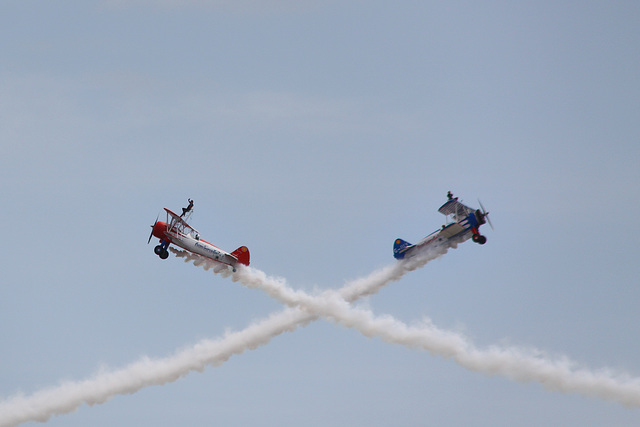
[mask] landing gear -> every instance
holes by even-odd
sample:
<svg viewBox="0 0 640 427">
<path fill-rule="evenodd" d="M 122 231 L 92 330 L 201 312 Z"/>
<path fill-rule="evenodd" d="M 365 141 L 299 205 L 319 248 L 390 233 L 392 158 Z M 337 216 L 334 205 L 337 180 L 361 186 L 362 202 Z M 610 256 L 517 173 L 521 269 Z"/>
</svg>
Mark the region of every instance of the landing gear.
<svg viewBox="0 0 640 427">
<path fill-rule="evenodd" d="M 478 234 L 473 234 L 472 239 L 475 242 L 481 245 L 483 245 L 485 244 L 487 240 L 485 236 Z"/>
<path fill-rule="evenodd" d="M 166 247 L 169 245 L 160 244 L 162 245 L 157 245 L 154 249 L 154 253 L 160 257 L 162 259 L 167 259 L 169 255 L 169 253 Z"/>
</svg>

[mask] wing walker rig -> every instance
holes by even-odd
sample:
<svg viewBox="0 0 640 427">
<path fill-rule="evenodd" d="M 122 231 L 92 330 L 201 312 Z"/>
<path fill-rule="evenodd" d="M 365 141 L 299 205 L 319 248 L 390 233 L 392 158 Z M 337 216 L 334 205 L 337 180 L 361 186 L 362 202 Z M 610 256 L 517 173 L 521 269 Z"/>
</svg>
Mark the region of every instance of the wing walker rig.
<svg viewBox="0 0 640 427">
<path fill-rule="evenodd" d="M 424 238 L 417 243 L 413 244 L 399 238 L 394 241 L 393 252 L 395 258 L 400 260 L 414 256 L 420 251 L 450 242 L 455 243 L 460 243 L 469 239 L 481 245 L 485 244 L 487 240 L 485 236 L 480 233 L 480 226 L 488 222 L 492 229 L 494 228 L 489 219 L 489 214 L 484 208 L 478 199 L 481 209 L 474 209 L 462 203 L 449 191 L 447 195 L 448 200 L 437 211 L 446 216 L 446 224 L 441 229 L 437 230 Z"/>
<path fill-rule="evenodd" d="M 152 226 L 152 231 L 149 237 L 148 244 L 154 236 L 160 239 L 160 244 L 154 247 L 154 252 L 162 259 L 166 259 L 169 254 L 168 249 L 171 243 L 190 252 L 203 256 L 220 264 L 213 270 L 218 272 L 225 268 L 231 267 L 235 273 L 238 263 L 247 266 L 250 264 L 250 254 L 247 246 L 242 246 L 230 253 L 223 250 L 209 242 L 201 238 L 200 234 L 197 230 L 187 223 L 193 211 L 193 200 L 189 199 L 189 205 L 181 210 L 183 214 L 179 215 L 167 208 L 164 208 L 166 215 L 166 222 L 157 219 Z"/>
</svg>

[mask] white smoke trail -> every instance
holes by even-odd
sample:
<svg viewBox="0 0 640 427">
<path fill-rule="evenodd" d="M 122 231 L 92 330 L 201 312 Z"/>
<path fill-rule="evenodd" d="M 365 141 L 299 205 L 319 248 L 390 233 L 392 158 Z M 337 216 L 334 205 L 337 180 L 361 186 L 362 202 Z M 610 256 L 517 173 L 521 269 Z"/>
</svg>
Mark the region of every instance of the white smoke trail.
<svg viewBox="0 0 640 427">
<path fill-rule="evenodd" d="M 264 273 L 247 268 L 243 268 L 233 275 L 233 279 L 249 287 L 261 289 L 277 300 L 291 307 L 299 307 L 311 314 L 328 318 L 344 326 L 355 329 L 368 337 L 377 337 L 387 342 L 428 351 L 432 354 L 451 359 L 466 369 L 490 375 L 500 375 L 520 382 L 537 382 L 549 390 L 575 393 L 617 402 L 630 407 L 640 407 L 640 378 L 632 378 L 627 375 L 617 375 L 607 368 L 595 372 L 581 367 L 565 357 L 553 359 L 546 357 L 538 350 L 528 351 L 520 348 L 494 346 L 484 350 L 477 348 L 466 338 L 459 334 L 439 329 L 427 319 L 419 326 L 410 327 L 390 316 L 376 317 L 371 311 L 352 307 L 341 292 L 326 291 L 315 297 L 300 291 L 294 291 L 281 280 L 267 277 Z"/>
<path fill-rule="evenodd" d="M 0 427 L 14 426 L 29 421 L 46 421 L 52 416 L 71 412 L 76 410 L 83 404 L 91 405 L 104 403 L 116 395 L 135 393 L 145 387 L 173 382 L 193 371 L 202 371 L 208 366 L 219 366 L 228 360 L 231 356 L 255 349 L 268 343 L 273 338 L 285 332 L 291 332 L 317 319 L 317 316 L 295 308 L 288 308 L 238 332 L 228 333 L 222 338 L 215 340 L 203 340 L 192 347 L 179 352 L 172 356 L 160 359 L 144 358 L 118 370 L 99 372 L 91 378 L 80 381 L 62 383 L 61 385 L 41 390 L 27 396 L 19 394 L 0 402 Z M 391 281 L 398 280 L 409 271 L 418 268 L 447 251 L 448 247 L 440 247 L 424 253 L 409 261 L 400 262 L 375 272 L 368 277 L 351 282 L 339 291 L 340 299 L 352 301 L 375 292 Z M 216 266 L 205 258 L 182 251 L 174 250 L 177 255 L 207 270 Z M 231 273 L 226 269 L 221 273 L 227 276 Z"/>
<path fill-rule="evenodd" d="M 429 247 L 418 252 L 410 258 L 399 261 L 373 273 L 366 277 L 353 280 L 338 291 L 342 298 L 350 302 L 363 297 L 373 295 L 390 282 L 399 280 L 407 273 L 422 267 L 431 261 L 447 253 L 449 249 L 456 249 L 460 241 L 451 240 L 434 246 Z M 262 271 L 238 265 L 238 273 L 232 273 L 230 269 L 213 260 L 191 252 L 170 247 L 171 251 L 179 258 L 183 258 L 185 263 L 193 262 L 193 264 L 208 270 L 212 269 L 215 274 L 219 274 L 224 277 L 235 276 L 243 271 L 252 273 L 248 275 L 243 275 L 249 287 L 256 287 L 269 282 L 275 282 L 284 285 L 284 279 L 280 278 L 269 277 Z"/>
<path fill-rule="evenodd" d="M 518 348 L 493 346 L 485 350 L 478 349 L 470 340 L 456 333 L 439 329 L 426 318 L 421 326 L 410 327 L 390 316 L 375 317 L 371 311 L 355 308 L 348 304 L 357 297 L 375 293 L 385 284 L 392 280 L 398 280 L 407 272 L 446 252 L 448 248 L 439 247 L 410 260 L 401 262 L 367 278 L 358 281 L 338 291 L 326 291 L 317 296 L 311 296 L 301 291 L 295 291 L 288 287 L 283 279 L 270 277 L 261 271 L 250 268 L 239 268 L 232 278 L 251 288 L 259 288 L 275 299 L 289 306 L 303 309 L 311 315 L 328 318 L 344 326 L 356 329 L 368 337 L 377 337 L 387 342 L 425 350 L 445 358 L 450 358 L 466 369 L 490 375 L 500 375 L 520 382 L 538 382 L 549 390 L 574 393 L 617 402 L 629 407 L 640 407 L 640 378 L 632 378 L 628 375 L 615 373 L 607 368 L 594 372 L 580 366 L 566 357 L 551 359 L 538 350 L 527 350 Z"/>
<path fill-rule="evenodd" d="M 222 338 L 215 340 L 203 340 L 192 347 L 177 353 L 170 357 L 159 359 L 144 358 L 119 370 L 98 372 L 94 377 L 80 381 L 64 383 L 58 386 L 38 391 L 29 396 L 18 395 L 0 402 L 0 427 L 14 426 L 29 421 L 46 421 L 52 416 L 72 412 L 84 403 L 89 405 L 100 404 L 119 394 L 132 394 L 145 387 L 173 382 L 193 371 L 201 372 L 208 366 L 219 366 L 228 360 L 231 356 L 267 344 L 273 337 L 293 330 L 307 323 L 315 317 L 296 309 L 286 309 L 246 328 L 241 331 L 227 334 Z"/>
</svg>

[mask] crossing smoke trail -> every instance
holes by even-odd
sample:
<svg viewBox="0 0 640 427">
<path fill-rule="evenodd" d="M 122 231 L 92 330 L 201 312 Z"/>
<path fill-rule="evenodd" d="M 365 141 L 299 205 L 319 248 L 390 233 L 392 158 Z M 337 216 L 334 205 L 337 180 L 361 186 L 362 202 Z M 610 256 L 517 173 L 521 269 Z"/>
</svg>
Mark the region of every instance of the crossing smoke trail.
<svg viewBox="0 0 640 427">
<path fill-rule="evenodd" d="M 426 318 L 420 326 L 410 327 L 390 316 L 375 317 L 372 311 L 351 307 L 348 287 L 338 291 L 328 290 L 317 296 L 311 296 L 301 291 L 296 291 L 287 286 L 283 279 L 269 277 L 263 272 L 250 268 L 240 268 L 232 277 L 247 287 L 260 289 L 276 300 L 291 307 L 298 307 L 315 316 L 328 318 L 344 326 L 355 329 L 368 337 L 377 337 L 387 342 L 428 351 L 432 354 L 451 359 L 466 369 L 490 375 L 500 375 L 519 382 L 538 382 L 549 390 L 574 393 L 617 402 L 630 407 L 640 407 L 640 378 L 632 378 L 627 375 L 616 375 L 607 368 L 596 372 L 580 367 L 566 357 L 550 359 L 537 350 L 493 346 L 486 350 L 478 349 L 466 338 L 456 333 L 439 329 Z M 441 247 L 434 252 L 424 254 L 416 260 L 417 266 L 399 263 L 397 280 L 406 272 L 445 252 L 446 248 Z M 354 294 L 360 296 L 379 290 L 370 280 L 363 279 L 362 289 Z M 189 262 L 194 255 L 187 255 L 185 261 Z"/>
<path fill-rule="evenodd" d="M 490 375 L 499 375 L 521 382 L 537 382 L 549 390 L 575 393 L 617 402 L 630 407 L 640 407 L 640 378 L 632 378 L 626 375 L 615 375 L 608 368 L 595 372 L 580 367 L 574 362 L 565 357 L 553 360 L 543 356 L 539 350 L 529 351 L 520 348 L 494 346 L 484 350 L 477 348 L 466 338 L 459 334 L 437 328 L 426 318 L 420 326 L 410 327 L 390 316 L 376 317 L 371 311 L 353 307 L 337 291 L 326 291 L 317 296 L 312 296 L 300 291 L 294 291 L 281 280 L 267 277 L 263 273 L 247 268 L 241 268 L 232 278 L 248 287 L 261 289 L 276 300 L 291 307 L 299 307 L 311 314 L 328 318 L 344 326 L 355 329 L 368 337 L 377 337 L 387 342 L 428 351 L 432 354 L 451 359 L 466 369 Z"/>
<path fill-rule="evenodd" d="M 531 351 L 510 347 L 491 347 L 486 350 L 480 350 L 467 339 L 459 334 L 437 328 L 427 319 L 419 326 L 410 327 L 390 316 L 377 317 L 370 311 L 353 307 L 334 291 L 327 291 L 318 296 L 311 296 L 303 292 L 290 289 L 280 281 L 263 277 L 262 273 L 256 273 L 248 269 L 242 269 L 233 278 L 250 287 L 261 289 L 277 300 L 291 307 L 299 307 L 318 316 L 326 317 L 344 326 L 355 329 L 368 337 L 378 337 L 387 342 L 425 350 L 445 358 L 450 358 L 460 365 L 470 370 L 490 375 L 501 375 L 516 381 L 527 382 L 538 382 L 548 389 L 563 392 L 570 392 L 617 402 L 632 407 L 640 407 L 640 378 L 616 375 L 606 369 L 596 372 L 581 368 L 567 358 L 552 360 L 541 356 L 539 351 Z"/>
<path fill-rule="evenodd" d="M 317 319 L 317 315 L 295 308 L 288 308 L 248 327 L 241 331 L 228 333 L 216 340 L 203 340 L 191 347 L 181 351 L 172 356 L 159 359 L 144 358 L 118 370 L 99 372 L 91 378 L 74 382 L 66 382 L 54 387 L 43 389 L 28 396 L 19 394 L 0 402 L 0 427 L 15 426 L 28 421 L 46 421 L 52 416 L 76 411 L 82 404 L 92 405 L 104 403 L 116 395 L 132 394 L 146 387 L 174 382 L 194 371 L 202 372 L 207 366 L 220 366 L 232 356 L 268 344 L 271 339 L 285 332 L 291 332 Z M 377 271 L 366 277 L 350 282 L 337 292 L 343 301 L 354 301 L 361 297 L 373 294 L 389 282 L 398 280 L 408 272 L 423 266 L 429 261 L 446 253 L 449 247 L 440 246 L 409 261 L 403 261 Z M 181 251 L 173 250 L 177 255 L 206 269 L 213 267 L 206 259 Z"/>
</svg>

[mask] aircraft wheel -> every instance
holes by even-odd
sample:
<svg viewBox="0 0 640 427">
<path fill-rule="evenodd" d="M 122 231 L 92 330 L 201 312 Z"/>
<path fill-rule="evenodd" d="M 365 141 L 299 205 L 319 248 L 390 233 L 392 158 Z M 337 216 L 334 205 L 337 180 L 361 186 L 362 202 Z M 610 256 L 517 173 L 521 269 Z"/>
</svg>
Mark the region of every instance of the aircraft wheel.
<svg viewBox="0 0 640 427">
<path fill-rule="evenodd" d="M 163 260 L 168 258 L 169 254 L 169 253 L 165 248 L 159 255 L 160 258 L 163 259 Z"/>
<path fill-rule="evenodd" d="M 478 234 L 473 234 L 472 237 L 472 241 L 476 243 L 480 242 L 479 241 L 480 235 Z"/>
<path fill-rule="evenodd" d="M 483 245 L 485 244 L 487 240 L 485 236 L 481 235 L 479 235 L 477 239 L 477 243 L 481 244 L 479 245 Z"/>
<path fill-rule="evenodd" d="M 163 251 L 163 249 L 161 245 L 159 245 L 154 248 L 154 252 L 155 254 L 160 256 L 160 255 Z"/>
</svg>

